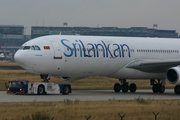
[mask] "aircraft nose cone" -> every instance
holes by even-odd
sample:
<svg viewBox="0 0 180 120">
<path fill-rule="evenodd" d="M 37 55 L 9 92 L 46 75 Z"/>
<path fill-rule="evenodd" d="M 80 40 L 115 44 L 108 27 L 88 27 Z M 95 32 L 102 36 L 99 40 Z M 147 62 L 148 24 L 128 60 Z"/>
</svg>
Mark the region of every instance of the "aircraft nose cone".
<svg viewBox="0 0 180 120">
<path fill-rule="evenodd" d="M 18 53 L 16 52 L 14 56 L 15 61 L 18 63 L 19 57 Z"/>
<path fill-rule="evenodd" d="M 22 64 L 23 62 L 22 58 L 23 56 L 17 51 L 14 56 L 15 61 L 19 64 Z"/>
</svg>

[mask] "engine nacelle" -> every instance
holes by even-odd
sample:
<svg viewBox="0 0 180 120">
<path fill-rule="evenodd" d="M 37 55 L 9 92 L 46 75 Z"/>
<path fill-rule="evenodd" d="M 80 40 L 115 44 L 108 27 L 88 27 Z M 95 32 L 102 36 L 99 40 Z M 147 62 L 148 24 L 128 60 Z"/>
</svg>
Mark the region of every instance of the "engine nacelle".
<svg viewBox="0 0 180 120">
<path fill-rule="evenodd" d="M 61 79 L 65 81 L 75 81 L 80 79 L 84 77 L 62 77 L 60 76 Z"/>
<path fill-rule="evenodd" d="M 180 67 L 173 67 L 169 69 L 168 69 L 166 73 L 166 79 L 167 79 L 169 83 L 174 84 L 180 84 Z"/>
</svg>

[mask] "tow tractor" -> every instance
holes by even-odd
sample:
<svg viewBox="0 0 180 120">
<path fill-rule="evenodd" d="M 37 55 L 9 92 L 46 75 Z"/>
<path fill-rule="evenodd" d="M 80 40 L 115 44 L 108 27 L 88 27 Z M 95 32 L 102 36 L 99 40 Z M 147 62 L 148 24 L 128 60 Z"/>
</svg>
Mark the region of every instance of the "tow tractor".
<svg viewBox="0 0 180 120">
<path fill-rule="evenodd" d="M 67 84 L 57 84 L 50 82 L 30 82 L 27 80 L 12 80 L 8 82 L 9 84 L 7 88 L 7 93 L 24 94 L 37 94 L 41 95 L 46 94 L 58 94 L 62 93 L 60 94 L 66 95 L 72 92 L 71 85 Z"/>
</svg>

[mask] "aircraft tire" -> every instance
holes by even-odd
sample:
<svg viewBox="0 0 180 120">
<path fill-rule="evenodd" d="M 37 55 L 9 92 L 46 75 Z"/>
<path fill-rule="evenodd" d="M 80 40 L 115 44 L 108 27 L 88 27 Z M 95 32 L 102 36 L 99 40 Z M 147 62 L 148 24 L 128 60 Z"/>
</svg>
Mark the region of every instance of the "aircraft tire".
<svg viewBox="0 0 180 120">
<path fill-rule="evenodd" d="M 176 94 L 180 94 L 180 85 L 176 85 L 174 89 L 174 93 Z"/>
<path fill-rule="evenodd" d="M 126 93 L 127 91 L 128 93 L 129 88 L 127 83 L 126 83 L 122 85 L 122 92 Z"/>
<path fill-rule="evenodd" d="M 136 84 L 132 83 L 131 83 L 129 89 L 131 90 L 129 91 L 133 93 L 136 92 L 137 87 Z"/>
<path fill-rule="evenodd" d="M 39 85 L 38 88 L 38 94 L 41 95 L 45 94 L 45 90 L 44 85 Z"/>
<path fill-rule="evenodd" d="M 63 89 L 63 95 L 68 95 L 70 91 L 70 90 L 69 86 L 65 85 Z"/>
<path fill-rule="evenodd" d="M 120 92 L 121 88 L 121 85 L 119 83 L 115 83 L 114 86 L 114 91 L 116 92 Z"/>
<path fill-rule="evenodd" d="M 158 86 L 158 92 L 160 93 L 164 93 L 165 91 L 165 86 L 160 84 Z"/>
<path fill-rule="evenodd" d="M 158 93 L 158 84 L 154 84 L 152 88 L 153 93 Z"/>
</svg>

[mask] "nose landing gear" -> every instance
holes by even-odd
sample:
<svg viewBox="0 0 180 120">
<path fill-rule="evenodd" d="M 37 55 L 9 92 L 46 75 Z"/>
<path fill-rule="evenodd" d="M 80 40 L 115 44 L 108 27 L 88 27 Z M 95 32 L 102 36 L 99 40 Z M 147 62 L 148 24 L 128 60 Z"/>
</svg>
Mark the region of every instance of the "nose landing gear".
<svg viewBox="0 0 180 120">
<path fill-rule="evenodd" d="M 50 79 L 51 75 L 45 75 L 41 74 L 40 76 L 42 80 L 43 78 L 43 82 L 48 82 Z"/>
</svg>

